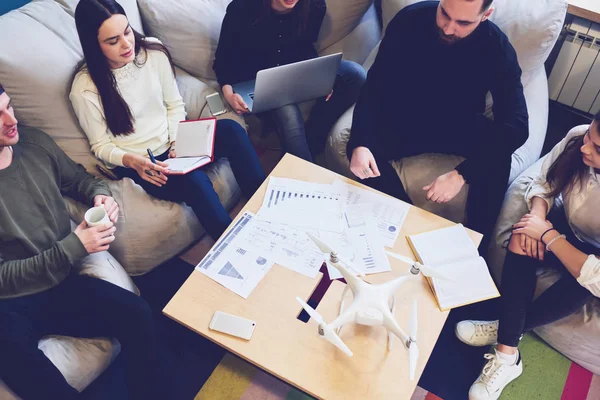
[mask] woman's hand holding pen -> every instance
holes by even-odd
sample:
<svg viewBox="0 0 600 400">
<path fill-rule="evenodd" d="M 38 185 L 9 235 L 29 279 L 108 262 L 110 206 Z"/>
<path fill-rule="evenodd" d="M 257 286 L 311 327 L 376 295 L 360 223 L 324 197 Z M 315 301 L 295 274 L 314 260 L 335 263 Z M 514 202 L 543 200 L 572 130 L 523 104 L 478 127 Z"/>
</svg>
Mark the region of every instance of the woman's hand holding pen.
<svg viewBox="0 0 600 400">
<path fill-rule="evenodd" d="M 167 183 L 168 179 L 167 175 L 168 171 L 166 163 L 159 161 L 155 164 L 148 158 L 136 154 L 128 153 L 123 157 L 123 163 L 125 167 L 134 169 L 141 178 L 159 187 L 161 187 Z"/>
</svg>

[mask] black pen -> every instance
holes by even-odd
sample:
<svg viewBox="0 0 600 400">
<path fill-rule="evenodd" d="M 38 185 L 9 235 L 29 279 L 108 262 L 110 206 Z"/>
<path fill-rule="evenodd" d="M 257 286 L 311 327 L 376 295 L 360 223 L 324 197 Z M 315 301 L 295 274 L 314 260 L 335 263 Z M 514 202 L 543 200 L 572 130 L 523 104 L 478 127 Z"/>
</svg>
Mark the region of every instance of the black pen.
<svg viewBox="0 0 600 400">
<path fill-rule="evenodd" d="M 153 154 L 153 153 L 150 148 L 147 148 L 147 152 L 152 163 L 157 164 L 156 160 Z M 160 172 L 160 171 L 157 171 L 158 175 L 162 174 Z"/>
</svg>

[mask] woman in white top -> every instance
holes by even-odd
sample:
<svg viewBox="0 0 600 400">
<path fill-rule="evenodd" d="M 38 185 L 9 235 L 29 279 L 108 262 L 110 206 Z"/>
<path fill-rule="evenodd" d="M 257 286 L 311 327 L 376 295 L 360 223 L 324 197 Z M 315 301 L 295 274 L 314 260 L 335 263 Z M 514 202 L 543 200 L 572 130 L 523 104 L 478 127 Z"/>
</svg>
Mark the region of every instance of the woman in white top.
<svg viewBox="0 0 600 400">
<path fill-rule="evenodd" d="M 504 387 L 522 373 L 522 363 L 517 347 L 520 339 L 524 333 L 536 327 L 556 321 L 573 313 L 595 296 L 600 298 L 600 173 L 600 112 L 585 133 L 572 133 L 555 146 L 543 163 L 541 174 L 535 178 L 528 188 L 523 199 L 531 211 L 514 225 L 502 273 L 501 308 L 499 321 L 463 321 L 456 325 L 456 334 L 461 341 L 474 346 L 483 346 L 498 343 L 495 354 L 485 354 L 488 361 L 479 377 L 472 386 L 469 393 L 469 399 L 497 399 Z M 541 263 L 557 268 L 563 272 L 562 277 L 533 301 L 536 282 L 536 269 Z M 565 208 L 552 209 L 555 199 L 561 197 Z"/>
<path fill-rule="evenodd" d="M 129 177 L 139 184 L 150 194 L 158 198 L 179 202 L 183 201 L 191 207 L 209 234 L 216 239 L 222 234 L 231 221 L 205 172 L 201 168 L 184 175 L 170 175 L 164 160 L 176 156 L 174 147 L 179 122 L 185 119 L 186 113 L 175 79 L 175 73 L 169 52 L 159 41 L 147 38 L 133 30 L 122 7 L 115 0 L 81 0 L 76 8 L 75 19 L 84 54 L 84 62 L 79 66 L 72 85 L 70 98 L 77 117 L 90 142 L 92 151 L 121 177 Z M 258 158 L 244 129 L 233 120 L 220 120 L 217 124 L 214 153 L 215 158 L 228 158 L 237 181 L 246 197 L 250 197 L 258 188 L 265 177 Z M 148 157 L 148 148 L 156 155 L 157 164 L 152 163 Z"/>
</svg>

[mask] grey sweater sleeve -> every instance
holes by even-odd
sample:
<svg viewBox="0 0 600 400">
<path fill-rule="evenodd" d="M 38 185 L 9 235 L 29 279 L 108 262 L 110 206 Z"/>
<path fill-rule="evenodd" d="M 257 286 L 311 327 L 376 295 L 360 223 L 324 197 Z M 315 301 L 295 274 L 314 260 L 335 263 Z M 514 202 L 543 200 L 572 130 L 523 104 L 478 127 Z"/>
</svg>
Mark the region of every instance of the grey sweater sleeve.
<svg viewBox="0 0 600 400">
<path fill-rule="evenodd" d="M 93 204 L 93 198 L 97 195 L 113 196 L 107 185 L 101 180 L 96 178 L 88 173 L 82 165 L 76 163 L 69 157 L 64 152 L 53 140 L 48 140 L 47 150 L 51 152 L 57 164 L 60 178 L 60 189 L 62 193 L 89 206 Z"/>
<path fill-rule="evenodd" d="M 89 254 L 75 233 L 71 233 L 52 247 L 34 256 L 25 259 L 5 261 L 0 258 L 0 298 L 16 297 L 39 292 L 41 288 L 52 287 L 64 279 L 68 274 L 73 265 Z"/>
</svg>

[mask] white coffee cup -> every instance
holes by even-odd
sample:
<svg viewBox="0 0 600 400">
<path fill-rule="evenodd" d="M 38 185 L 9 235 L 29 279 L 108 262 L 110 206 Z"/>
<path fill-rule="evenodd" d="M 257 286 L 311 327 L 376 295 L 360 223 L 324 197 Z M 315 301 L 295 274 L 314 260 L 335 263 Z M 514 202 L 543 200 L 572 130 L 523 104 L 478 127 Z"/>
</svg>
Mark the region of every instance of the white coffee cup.
<svg viewBox="0 0 600 400">
<path fill-rule="evenodd" d="M 96 207 L 90 208 L 85 214 L 84 218 L 88 226 L 91 227 L 110 223 L 110 219 L 104 206 L 101 205 Z"/>
</svg>

